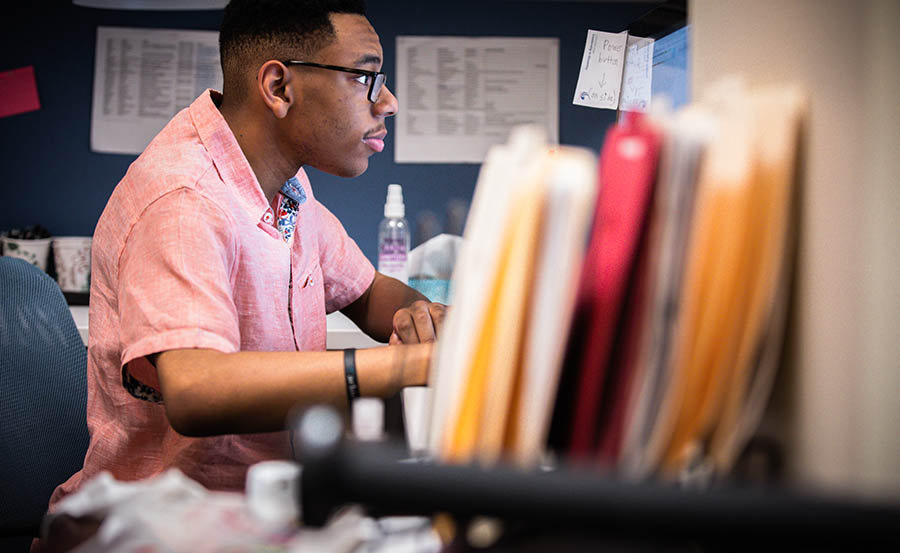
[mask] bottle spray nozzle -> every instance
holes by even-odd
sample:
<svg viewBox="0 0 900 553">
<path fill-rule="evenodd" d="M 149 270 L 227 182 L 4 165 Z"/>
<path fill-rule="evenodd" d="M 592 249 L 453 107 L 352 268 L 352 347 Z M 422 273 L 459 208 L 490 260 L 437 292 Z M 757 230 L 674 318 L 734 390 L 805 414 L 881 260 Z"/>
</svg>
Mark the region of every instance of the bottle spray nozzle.
<svg viewBox="0 0 900 553">
<path fill-rule="evenodd" d="M 384 208 L 384 216 L 392 218 L 401 218 L 405 216 L 405 206 L 403 201 L 402 188 L 400 184 L 389 184 L 388 187 L 386 202 Z"/>
</svg>

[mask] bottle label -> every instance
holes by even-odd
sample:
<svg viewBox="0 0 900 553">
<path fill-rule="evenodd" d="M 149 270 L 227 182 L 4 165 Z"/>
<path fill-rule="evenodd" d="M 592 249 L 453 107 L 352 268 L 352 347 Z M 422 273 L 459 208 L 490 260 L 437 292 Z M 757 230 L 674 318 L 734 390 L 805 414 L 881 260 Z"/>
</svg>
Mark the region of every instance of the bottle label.
<svg viewBox="0 0 900 553">
<path fill-rule="evenodd" d="M 399 237 L 397 238 L 385 238 L 380 245 L 378 268 L 378 272 L 397 279 L 405 283 L 407 282 L 407 254 L 405 238 Z"/>
</svg>

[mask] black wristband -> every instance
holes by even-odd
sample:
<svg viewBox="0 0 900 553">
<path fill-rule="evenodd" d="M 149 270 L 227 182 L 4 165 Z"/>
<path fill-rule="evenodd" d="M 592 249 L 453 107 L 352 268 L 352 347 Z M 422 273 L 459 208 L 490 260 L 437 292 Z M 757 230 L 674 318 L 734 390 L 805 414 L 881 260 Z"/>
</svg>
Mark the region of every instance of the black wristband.
<svg viewBox="0 0 900 553">
<path fill-rule="evenodd" d="M 355 348 L 349 348 L 344 350 L 344 363 L 346 387 L 348 403 L 352 403 L 353 399 L 360 397 L 359 385 L 356 371 L 355 360 Z"/>
</svg>

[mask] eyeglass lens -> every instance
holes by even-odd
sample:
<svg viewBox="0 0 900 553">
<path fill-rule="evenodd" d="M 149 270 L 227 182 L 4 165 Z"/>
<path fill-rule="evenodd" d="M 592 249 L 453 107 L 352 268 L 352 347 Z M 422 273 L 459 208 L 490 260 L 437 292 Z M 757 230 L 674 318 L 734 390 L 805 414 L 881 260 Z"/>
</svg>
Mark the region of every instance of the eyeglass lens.
<svg viewBox="0 0 900 553">
<path fill-rule="evenodd" d="M 385 82 L 386 76 L 382 73 L 377 73 L 372 83 L 369 93 L 369 100 L 373 103 L 377 102 L 381 91 Z"/>
</svg>

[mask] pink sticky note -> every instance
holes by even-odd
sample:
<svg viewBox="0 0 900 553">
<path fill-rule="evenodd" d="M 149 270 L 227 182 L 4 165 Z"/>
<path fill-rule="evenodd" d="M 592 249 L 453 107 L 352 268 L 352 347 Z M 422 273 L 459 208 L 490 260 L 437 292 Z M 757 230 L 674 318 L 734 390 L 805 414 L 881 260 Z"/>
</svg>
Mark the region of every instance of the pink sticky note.
<svg viewBox="0 0 900 553">
<path fill-rule="evenodd" d="M 40 103 L 38 97 L 33 65 L 12 70 L 0 72 L 0 117 L 4 117 L 40 109 Z"/>
</svg>

